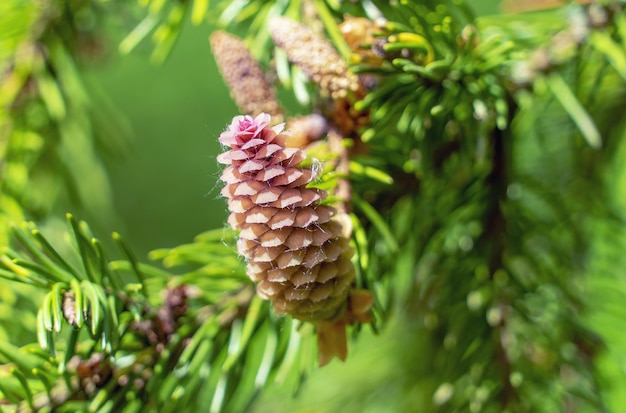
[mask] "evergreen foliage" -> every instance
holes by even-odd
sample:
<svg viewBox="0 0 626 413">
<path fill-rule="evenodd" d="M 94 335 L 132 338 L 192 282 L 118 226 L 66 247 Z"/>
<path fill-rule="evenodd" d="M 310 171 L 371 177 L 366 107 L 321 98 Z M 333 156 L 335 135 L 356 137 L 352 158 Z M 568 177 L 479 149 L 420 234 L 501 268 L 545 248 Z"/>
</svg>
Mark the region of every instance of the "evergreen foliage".
<svg viewBox="0 0 626 413">
<path fill-rule="evenodd" d="M 43 218 L 49 213 L 59 195 L 84 205 L 102 223 L 111 224 L 113 213 L 112 197 L 102 160 L 103 155 L 120 156 L 127 145 L 127 134 L 120 118 L 97 91 L 88 90 L 81 73 L 81 64 L 103 53 L 103 29 L 100 16 L 104 10 L 100 2 L 78 2 L 72 5 L 55 1 L 42 3 L 9 0 L 3 3 L 0 24 L 3 40 L 0 56 L 0 70 L 2 74 L 2 88 L 0 98 L 0 118 L 2 165 L 0 172 L 2 189 L 0 216 L 3 228 L 10 220 L 18 222 L 26 218 Z M 0 242 L 6 243 L 6 231 L 0 231 Z M 91 191 L 92 185 L 99 188 L 98 192 Z"/>
<path fill-rule="evenodd" d="M 140 1 L 143 18 L 121 43 L 119 50 L 126 54 L 151 35 L 155 62 L 164 62 L 173 47 L 188 14 L 193 24 L 209 24 L 242 37 L 250 52 L 236 51 L 280 81 L 280 96 L 294 94 L 299 104 L 276 109 L 295 128 L 302 115 L 322 114 L 329 143 L 308 145 L 307 153 L 325 164 L 313 186 L 332 192 L 328 204 L 346 203 L 351 221 L 355 288 L 370 290 L 374 297 L 370 322 L 349 327 L 353 343 L 368 340 L 369 330 L 397 343 L 381 363 L 359 354 L 369 365 L 352 369 L 359 375 L 364 368 L 394 373 L 394 378 L 346 391 L 349 385 L 337 386 L 337 405 L 313 403 L 322 411 L 392 408 L 397 411 L 496 412 L 617 411 L 624 403 L 626 335 L 621 327 L 626 289 L 624 270 L 626 125 L 622 116 L 626 93 L 626 18 L 623 1 L 607 0 L 524 13 L 477 17 L 463 1 L 273 1 Z M 124 154 L 128 138 L 122 117 L 108 104 L 103 93 L 86 86 L 82 72 L 106 43 L 104 20 L 129 7 L 121 2 L 91 0 L 31 2 L 4 0 L 0 6 L 0 411 L 185 411 L 238 412 L 251 410 L 262 391 L 285 388 L 294 395 L 312 374 L 323 377 L 326 368 L 316 372 L 317 326 L 275 314 L 268 303 L 257 295 L 236 246 L 237 233 L 229 229 L 198 230 L 199 236 L 184 245 L 152 251 L 147 262 L 117 233 L 106 243 L 95 237 L 87 224 L 68 214 L 65 232 L 40 229 L 59 206 L 77 202 L 106 229 L 115 213 L 102 159 Z M 322 73 L 333 58 L 348 61 L 351 87 L 339 92 L 324 87 L 344 72 Z M 293 36 L 319 44 L 290 44 L 277 26 L 296 20 L 306 32 Z M 331 44 L 338 54 L 305 61 L 293 55 L 323 48 Z M 278 405 L 286 409 L 292 402 L 280 398 Z"/>
</svg>

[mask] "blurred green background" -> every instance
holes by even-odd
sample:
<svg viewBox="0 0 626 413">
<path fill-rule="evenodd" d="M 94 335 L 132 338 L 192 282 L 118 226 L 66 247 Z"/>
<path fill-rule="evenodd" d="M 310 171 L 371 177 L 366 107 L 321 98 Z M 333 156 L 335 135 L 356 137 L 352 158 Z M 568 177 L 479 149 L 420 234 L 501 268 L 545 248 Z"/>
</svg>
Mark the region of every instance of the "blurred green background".
<svg viewBox="0 0 626 413">
<path fill-rule="evenodd" d="M 219 194 L 219 166 L 214 158 L 220 150 L 217 137 L 238 111 L 219 74 L 209 48 L 208 38 L 213 28 L 207 25 L 191 25 L 188 18 L 169 59 L 161 66 L 150 62 L 151 44 L 143 44 L 129 55 L 121 56 L 115 48 L 137 22 L 127 18 L 122 25 L 111 27 L 110 46 L 107 57 L 97 65 L 86 69 L 87 79 L 91 87 L 100 91 L 125 118 L 132 136 L 131 149 L 125 157 L 106 160 L 114 196 L 118 221 L 111 225 L 95 225 L 99 238 L 106 239 L 111 231 L 118 231 L 127 239 L 142 261 L 152 249 L 174 246 L 190 242 L 194 236 L 208 229 L 224 227 L 227 214 L 225 201 Z M 272 388 L 255 407 L 255 412 L 281 411 L 312 412 L 340 411 L 361 412 L 409 412 L 432 401 L 419 399 L 427 394 L 421 388 L 437 385 L 428 381 L 428 372 L 421 371 L 429 354 L 417 354 L 415 348 L 424 348 L 410 323 L 397 316 L 379 337 L 367 330 L 350 346 L 350 359 L 344 364 L 336 362 L 314 373 L 298 399 L 293 399 L 288 389 Z M 478 15 L 499 13 L 498 0 L 470 0 Z M 87 211 L 74 210 L 78 216 L 93 222 Z M 63 205 L 55 216 L 61 217 L 68 207 Z M 414 377 L 425 377 L 417 382 Z"/>
<path fill-rule="evenodd" d="M 207 39 L 211 30 L 206 26 L 187 25 L 169 58 L 161 67 L 153 64 L 149 60 L 150 46 L 135 51 L 129 55 L 121 56 L 114 50 L 104 66 L 89 71 L 89 81 L 106 94 L 129 121 L 133 137 L 131 151 L 125 159 L 109 160 L 109 170 L 122 232 L 141 255 L 154 248 L 178 245 L 189 241 L 199 232 L 224 225 L 226 207 L 216 188 L 218 166 L 214 156 L 220 148 L 216 138 L 237 110 L 220 78 L 210 54 Z M 124 29 L 119 28 L 115 33 L 117 43 Z"/>
</svg>

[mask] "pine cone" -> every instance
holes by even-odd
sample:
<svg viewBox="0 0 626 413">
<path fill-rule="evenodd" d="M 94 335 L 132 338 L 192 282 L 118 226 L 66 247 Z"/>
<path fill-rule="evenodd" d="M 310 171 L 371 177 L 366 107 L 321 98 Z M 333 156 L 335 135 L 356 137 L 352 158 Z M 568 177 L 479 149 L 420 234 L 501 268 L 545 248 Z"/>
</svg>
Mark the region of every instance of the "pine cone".
<svg viewBox="0 0 626 413">
<path fill-rule="evenodd" d="M 337 217 L 335 208 L 319 203 L 327 197 L 326 191 L 307 187 L 316 177 L 314 169 L 298 166 L 306 157 L 304 150 L 284 146 L 288 135 L 282 132 L 283 124 L 270 128 L 270 115 L 262 114 L 254 118 L 247 116 L 236 116 L 227 131 L 220 134 L 219 141 L 232 149 L 218 156 L 218 162 L 230 165 L 224 170 L 221 178 L 226 184 L 221 193 L 228 198 L 230 214 L 228 221 L 233 228 L 240 230 L 238 250 L 248 261 L 247 271 L 250 278 L 257 283 L 257 292 L 261 297 L 271 300 L 277 313 L 308 321 L 336 320 L 343 315 L 350 286 L 354 277 L 354 269 L 350 259 L 353 253 Z"/>
</svg>

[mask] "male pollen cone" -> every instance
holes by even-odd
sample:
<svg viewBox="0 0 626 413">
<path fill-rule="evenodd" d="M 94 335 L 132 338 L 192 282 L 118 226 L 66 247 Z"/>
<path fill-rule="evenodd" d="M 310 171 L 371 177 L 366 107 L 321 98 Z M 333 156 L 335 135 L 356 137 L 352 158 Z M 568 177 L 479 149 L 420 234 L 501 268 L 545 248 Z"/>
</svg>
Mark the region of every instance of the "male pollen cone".
<svg viewBox="0 0 626 413">
<path fill-rule="evenodd" d="M 310 28 L 303 24 L 282 16 L 275 16 L 268 22 L 268 29 L 275 44 L 286 52 L 288 60 L 297 66 L 314 82 L 318 85 L 323 93 L 329 94 L 333 99 L 345 98 L 349 93 L 358 91 L 361 86 L 357 76 L 350 71 L 347 64 L 327 40 L 313 32 Z"/>
<path fill-rule="evenodd" d="M 250 116 L 236 116 L 226 131 L 220 135 L 219 141 L 230 149 L 218 156 L 218 162 L 228 165 L 220 178 L 226 184 L 221 193 L 228 198 L 229 215 L 228 222 L 233 228 L 239 230 L 238 252 L 247 259 L 247 275 L 257 284 L 257 292 L 261 297 L 271 300 L 275 313 L 288 315 L 301 320 L 313 322 L 318 326 L 320 365 L 326 364 L 334 356 L 346 359 L 345 324 L 356 320 L 366 321 L 369 305 L 359 305 L 358 314 L 352 314 L 354 305 L 350 305 L 351 286 L 355 273 L 351 260 L 353 253 L 340 221 L 338 212 L 330 206 L 321 204 L 328 194 L 323 190 L 307 187 L 317 177 L 313 169 L 299 166 L 306 156 L 302 149 L 286 147 L 288 134 L 283 131 L 284 123 L 271 127 L 270 115 L 262 113 L 254 118 Z"/>
<path fill-rule="evenodd" d="M 275 123 L 281 122 L 283 117 L 281 108 L 276 96 L 276 91 L 268 80 L 260 65 L 253 57 L 242 40 L 235 36 L 222 31 L 216 31 L 210 37 L 210 43 L 218 68 L 228 87 L 232 96 L 240 110 L 255 116 L 261 113 L 266 112 L 273 116 Z"/>
</svg>

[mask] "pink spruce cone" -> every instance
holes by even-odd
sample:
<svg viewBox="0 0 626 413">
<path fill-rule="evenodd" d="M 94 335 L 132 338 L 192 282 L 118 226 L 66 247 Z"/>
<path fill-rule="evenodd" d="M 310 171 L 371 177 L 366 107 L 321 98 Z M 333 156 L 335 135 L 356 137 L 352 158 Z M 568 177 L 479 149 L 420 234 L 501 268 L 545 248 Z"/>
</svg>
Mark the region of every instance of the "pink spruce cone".
<svg viewBox="0 0 626 413">
<path fill-rule="evenodd" d="M 342 316 L 347 305 L 347 297 L 355 274 L 351 259 L 353 252 L 339 222 L 335 219 L 336 209 L 319 203 L 327 197 L 326 191 L 306 187 L 317 177 L 313 169 L 298 166 L 306 157 L 304 150 L 284 146 L 288 135 L 283 132 L 283 123 L 270 128 L 270 116 L 263 113 L 254 118 L 250 116 L 236 116 L 226 132 L 220 134 L 219 141 L 232 149 L 218 156 L 218 162 L 229 165 L 224 171 L 221 178 L 226 184 L 221 193 L 228 198 L 230 214 L 228 221 L 233 228 L 240 230 L 238 252 L 248 260 L 247 271 L 250 278 L 257 283 L 257 292 L 261 297 L 271 300 L 277 313 L 308 321 L 325 321 L 337 319 Z"/>
</svg>

